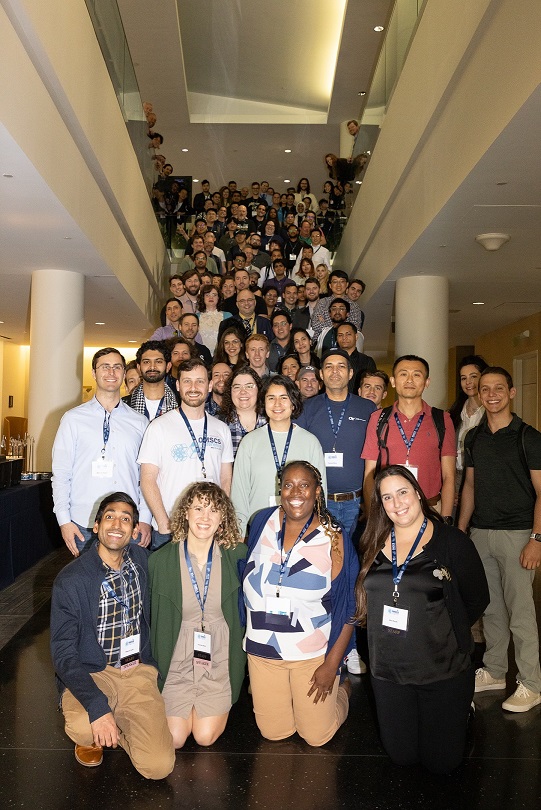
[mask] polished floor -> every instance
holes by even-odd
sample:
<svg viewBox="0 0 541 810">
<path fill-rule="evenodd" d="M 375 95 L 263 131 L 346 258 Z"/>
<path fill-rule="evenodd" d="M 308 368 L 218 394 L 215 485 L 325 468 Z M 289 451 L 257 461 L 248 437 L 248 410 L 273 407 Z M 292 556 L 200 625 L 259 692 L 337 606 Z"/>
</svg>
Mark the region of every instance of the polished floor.
<svg viewBox="0 0 541 810">
<path fill-rule="evenodd" d="M 278 744 L 261 740 L 252 717 L 250 697 L 245 689 L 233 710 L 225 734 L 210 750 L 191 744 L 177 756 L 176 767 L 169 778 L 160 783 L 149 783 L 136 773 L 122 750 L 106 751 L 101 767 L 87 770 L 74 762 L 73 746 L 64 734 L 49 654 L 48 594 L 55 571 L 66 561 L 67 553 L 62 549 L 49 556 L 0 595 L 0 807 L 64 810 L 91 808 L 171 808 L 257 810 L 330 810 L 338 807 L 353 810 L 456 810 L 536 810 L 541 807 L 541 705 L 522 715 L 505 713 L 501 710 L 502 692 L 477 695 L 476 742 L 468 761 L 450 777 L 434 777 L 418 769 L 400 769 L 391 764 L 380 747 L 367 677 L 352 677 L 353 689 L 349 719 L 333 740 L 321 749 L 311 749 L 296 737 Z M 541 608 L 541 588 L 538 577 L 536 584 L 536 601 Z M 511 692 L 513 677 L 511 672 L 507 686 Z"/>
</svg>

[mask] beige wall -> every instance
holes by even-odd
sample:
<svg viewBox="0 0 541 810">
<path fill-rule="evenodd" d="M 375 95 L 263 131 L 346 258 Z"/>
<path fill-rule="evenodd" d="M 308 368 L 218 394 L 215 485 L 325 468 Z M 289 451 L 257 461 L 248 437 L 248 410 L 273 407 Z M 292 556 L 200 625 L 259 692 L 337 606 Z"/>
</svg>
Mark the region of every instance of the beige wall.
<svg viewBox="0 0 541 810">
<path fill-rule="evenodd" d="M 28 381 L 29 347 L 15 344 L 1 340 L 0 345 L 0 432 L 3 432 L 3 421 L 5 416 L 14 416 L 27 417 L 27 395 Z M 8 406 L 10 396 L 13 396 L 13 408 Z"/>
</svg>

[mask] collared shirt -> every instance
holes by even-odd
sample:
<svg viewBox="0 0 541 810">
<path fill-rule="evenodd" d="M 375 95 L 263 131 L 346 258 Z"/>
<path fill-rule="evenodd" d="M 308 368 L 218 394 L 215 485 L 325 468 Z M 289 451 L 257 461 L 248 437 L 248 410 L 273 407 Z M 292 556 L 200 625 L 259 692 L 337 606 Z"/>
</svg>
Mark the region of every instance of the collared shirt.
<svg viewBox="0 0 541 810">
<path fill-rule="evenodd" d="M 244 436 L 249 432 L 243 427 L 236 415 L 234 420 L 228 424 L 231 434 L 234 457 L 236 455 L 239 445 Z M 267 418 L 262 415 L 258 415 L 254 429 L 259 428 L 267 424 Z"/>
<path fill-rule="evenodd" d="M 120 662 L 120 642 L 123 637 L 139 634 L 142 605 L 142 596 L 138 570 L 127 549 L 119 572 L 103 563 L 104 579 L 101 586 L 98 610 L 97 631 L 98 641 L 105 653 L 108 665 L 118 666 Z"/>
<path fill-rule="evenodd" d="M 338 296 L 333 294 L 322 299 L 317 303 L 312 313 L 311 326 L 314 331 L 314 336 L 318 338 L 323 329 L 332 325 L 331 319 L 329 313 L 329 308 L 333 300 L 338 297 L 342 298 L 350 303 L 350 311 L 347 318 L 347 322 L 353 323 L 361 332 L 364 321 L 364 314 L 356 302 L 352 301 L 347 295 Z"/>
<path fill-rule="evenodd" d="M 132 409 L 141 414 L 145 414 L 146 405 L 143 384 L 142 382 L 132 392 L 129 404 Z M 173 410 L 178 407 L 177 399 L 174 393 L 167 383 L 164 386 L 164 402 L 163 402 L 160 415 L 162 415 L 169 411 Z"/>
<path fill-rule="evenodd" d="M 209 414 L 218 418 L 221 418 L 221 410 L 220 406 L 213 397 L 212 392 L 210 392 L 207 397 L 205 405 L 205 411 Z"/>
<path fill-rule="evenodd" d="M 111 477 L 93 477 L 92 463 L 101 459 L 104 444 L 103 433 L 105 410 L 94 396 L 90 401 L 70 410 L 62 417 L 53 446 L 52 456 L 54 512 L 60 525 L 73 521 L 84 527 L 92 527 L 99 503 L 107 494 L 116 491 L 123 491 L 130 495 L 139 506 L 141 522 L 150 523 L 150 512 L 140 492 L 137 456 L 148 421 L 146 417 L 136 412 L 122 401 L 111 412 L 109 422 L 110 433 L 103 460 L 113 462 L 113 473 Z"/>
</svg>

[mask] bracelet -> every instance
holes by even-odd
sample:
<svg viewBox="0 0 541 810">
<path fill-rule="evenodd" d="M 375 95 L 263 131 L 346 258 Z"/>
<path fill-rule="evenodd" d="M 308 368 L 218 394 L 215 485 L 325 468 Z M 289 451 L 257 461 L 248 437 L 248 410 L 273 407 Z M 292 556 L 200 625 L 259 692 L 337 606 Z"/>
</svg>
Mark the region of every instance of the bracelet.
<svg viewBox="0 0 541 810">
<path fill-rule="evenodd" d="M 538 542 L 541 542 L 541 533 L 536 533 L 532 531 L 532 532 L 530 535 L 530 540 L 534 540 Z"/>
</svg>

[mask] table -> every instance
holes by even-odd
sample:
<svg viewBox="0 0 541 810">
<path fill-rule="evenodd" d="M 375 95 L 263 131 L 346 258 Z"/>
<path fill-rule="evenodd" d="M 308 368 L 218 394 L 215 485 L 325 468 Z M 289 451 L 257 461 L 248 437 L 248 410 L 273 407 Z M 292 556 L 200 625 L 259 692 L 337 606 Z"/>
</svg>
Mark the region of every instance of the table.
<svg viewBox="0 0 541 810">
<path fill-rule="evenodd" d="M 63 541 L 53 510 L 51 480 L 21 482 L 18 486 L 0 490 L 0 589 L 12 583 L 18 575 L 25 571 L 49 553 L 62 545 Z"/>
</svg>

